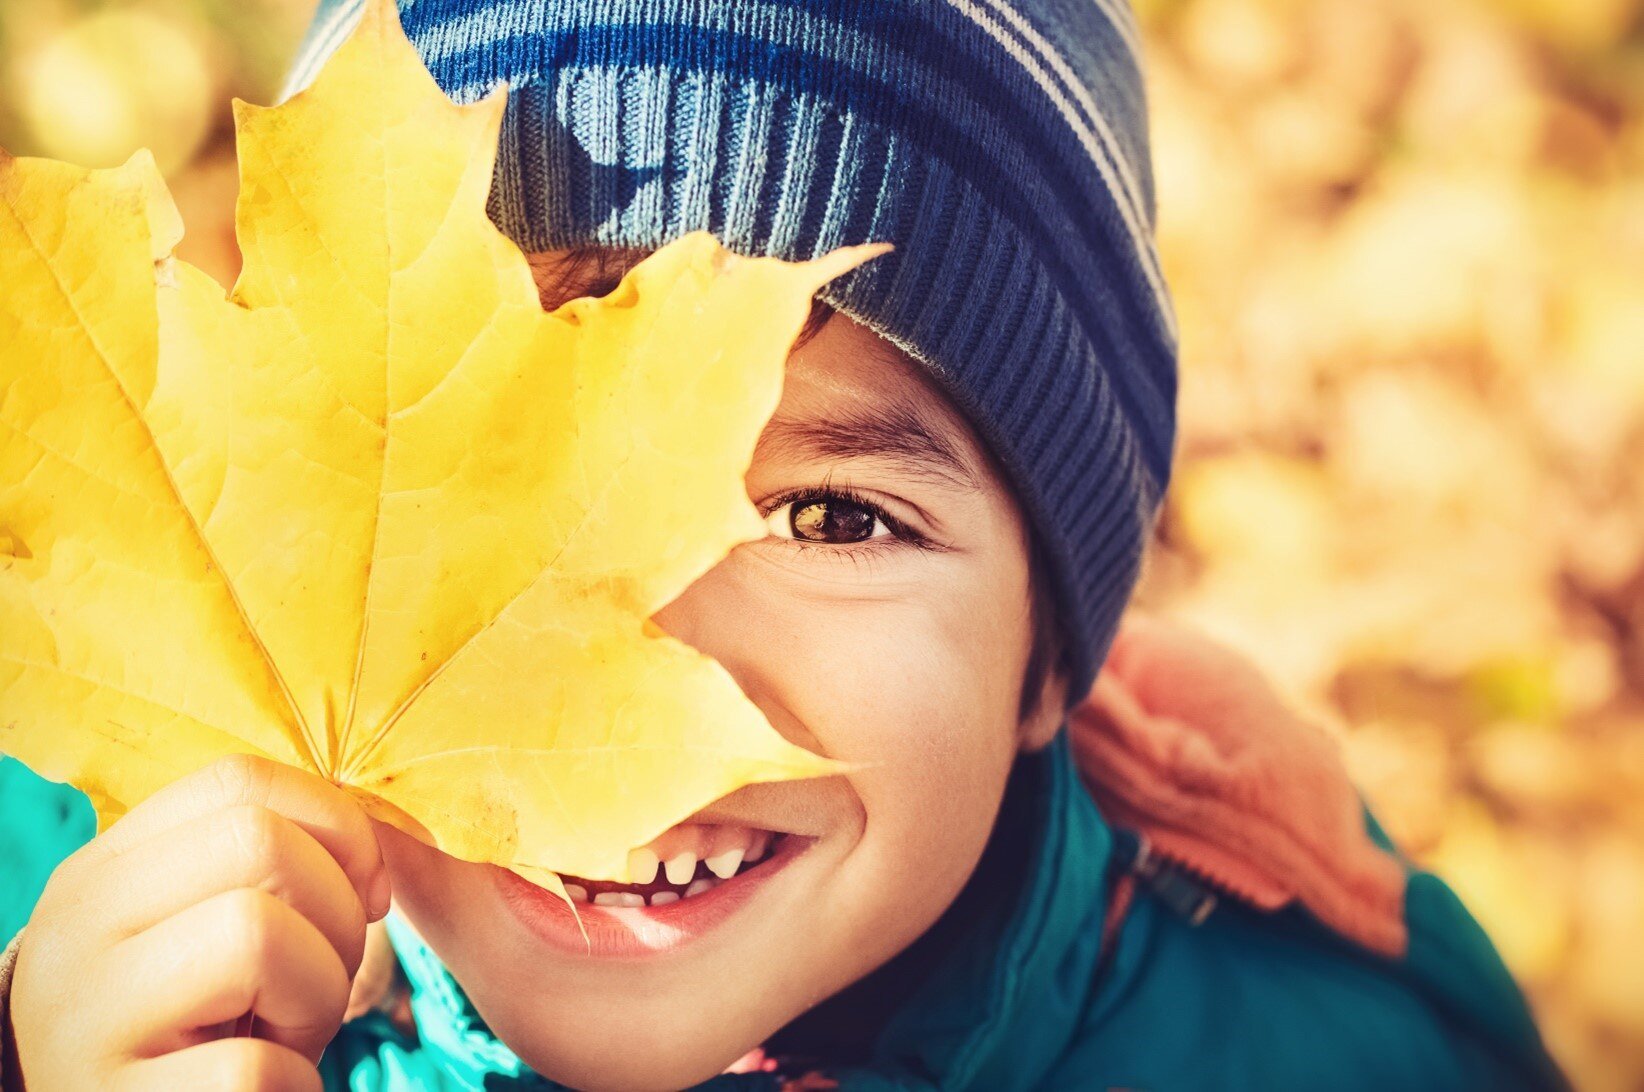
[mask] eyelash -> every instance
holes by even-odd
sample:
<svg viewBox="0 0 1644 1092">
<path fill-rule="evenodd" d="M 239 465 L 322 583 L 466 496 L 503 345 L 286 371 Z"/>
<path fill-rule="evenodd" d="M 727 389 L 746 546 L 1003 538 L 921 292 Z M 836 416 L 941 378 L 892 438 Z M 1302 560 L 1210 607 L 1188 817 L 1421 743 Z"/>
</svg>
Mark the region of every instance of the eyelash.
<svg viewBox="0 0 1644 1092">
<path fill-rule="evenodd" d="M 842 557 L 855 562 L 869 560 L 885 551 L 910 546 L 921 549 L 932 549 L 934 544 L 906 524 L 888 513 L 883 507 L 850 487 L 830 484 L 819 487 L 806 487 L 787 491 L 769 499 L 761 514 L 766 517 L 786 504 L 798 501 L 845 501 L 867 511 L 890 531 L 894 542 L 876 538 L 853 544 L 832 544 L 807 542 L 798 538 L 782 540 L 802 553 L 820 551 L 836 558 Z"/>
</svg>

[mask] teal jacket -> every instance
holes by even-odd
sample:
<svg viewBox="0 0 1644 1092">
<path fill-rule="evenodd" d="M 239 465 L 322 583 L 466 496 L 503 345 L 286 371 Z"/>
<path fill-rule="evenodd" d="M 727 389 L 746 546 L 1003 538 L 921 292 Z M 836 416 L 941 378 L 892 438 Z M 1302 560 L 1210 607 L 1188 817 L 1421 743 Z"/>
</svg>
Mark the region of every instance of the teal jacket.
<svg viewBox="0 0 1644 1092">
<path fill-rule="evenodd" d="M 1396 961 L 1369 954 L 1328 932 L 1301 910 L 1263 913 L 1224 896 L 1200 923 L 1190 911 L 1205 892 L 1183 875 L 1141 884 L 1108 944 L 1103 937 L 1114 885 L 1125 869 L 1127 836 L 1104 821 L 1079 777 L 1064 732 L 1044 753 L 1019 759 L 994 838 L 975 877 L 946 916 L 919 942 L 869 978 L 807 1014 L 773 1039 L 773 1055 L 807 1056 L 844 1090 L 1128 1090 L 1250 1092 L 1389 1090 L 1538 1090 L 1564 1087 L 1517 989 L 1483 932 L 1444 885 L 1427 873 L 1413 872 L 1406 897 L 1407 955 Z M 405 1039 L 379 1014 L 345 1024 L 322 1062 L 328 1088 L 368 1091 L 558 1089 L 530 1072 L 486 1028 L 437 958 L 391 916 L 390 931 L 409 984 L 419 1040 Z M 93 833 L 90 806 L 72 790 L 44 783 L 10 760 L 0 763 L 0 939 L 22 925 L 51 867 Z M 714 1092 L 777 1092 L 783 1078 L 763 1072 L 720 1076 L 697 1087 Z"/>
</svg>

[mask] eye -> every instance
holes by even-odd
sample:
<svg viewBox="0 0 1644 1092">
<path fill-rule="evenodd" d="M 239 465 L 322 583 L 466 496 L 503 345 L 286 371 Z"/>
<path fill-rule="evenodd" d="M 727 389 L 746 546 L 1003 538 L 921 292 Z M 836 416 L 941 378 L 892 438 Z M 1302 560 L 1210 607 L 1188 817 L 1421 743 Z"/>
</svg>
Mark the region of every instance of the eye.
<svg viewBox="0 0 1644 1092">
<path fill-rule="evenodd" d="M 766 515 L 767 525 L 773 535 L 802 543 L 846 546 L 859 544 L 878 539 L 898 537 L 898 526 L 883 510 L 872 504 L 836 491 L 817 491 L 786 499 Z"/>
</svg>

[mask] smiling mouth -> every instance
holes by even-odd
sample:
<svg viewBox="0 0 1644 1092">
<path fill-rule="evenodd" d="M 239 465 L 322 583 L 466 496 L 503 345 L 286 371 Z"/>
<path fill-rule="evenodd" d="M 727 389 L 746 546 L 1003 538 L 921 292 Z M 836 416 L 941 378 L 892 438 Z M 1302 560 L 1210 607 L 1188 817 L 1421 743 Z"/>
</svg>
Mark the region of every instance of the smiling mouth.
<svg viewBox="0 0 1644 1092">
<path fill-rule="evenodd" d="M 631 882 L 625 883 L 589 879 L 567 874 L 561 877 L 572 901 L 602 907 L 638 908 L 644 906 L 661 906 L 696 898 L 753 870 L 759 863 L 777 854 L 791 834 L 736 825 L 685 823 L 671 829 L 648 846 L 630 851 L 627 864 Z"/>
<path fill-rule="evenodd" d="M 628 864 L 629 879 L 642 882 L 620 883 L 560 875 L 571 903 L 506 869 L 494 869 L 505 902 L 539 939 L 568 954 L 612 958 L 654 957 L 681 948 L 735 914 L 818 841 L 818 837 L 724 824 L 686 823 L 671 829 L 648 846 L 631 852 Z"/>
</svg>

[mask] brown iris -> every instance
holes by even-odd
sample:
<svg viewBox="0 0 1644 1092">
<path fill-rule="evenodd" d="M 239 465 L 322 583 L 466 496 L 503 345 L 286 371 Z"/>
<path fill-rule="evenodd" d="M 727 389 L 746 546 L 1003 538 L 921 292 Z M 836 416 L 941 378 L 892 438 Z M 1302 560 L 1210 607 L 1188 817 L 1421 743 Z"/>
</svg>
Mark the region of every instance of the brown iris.
<svg viewBox="0 0 1644 1092">
<path fill-rule="evenodd" d="M 796 538 L 807 541 L 836 543 L 864 541 L 872 536 L 875 515 L 860 505 L 841 499 L 816 499 L 801 505 L 795 504 L 790 514 L 790 526 Z"/>
</svg>

